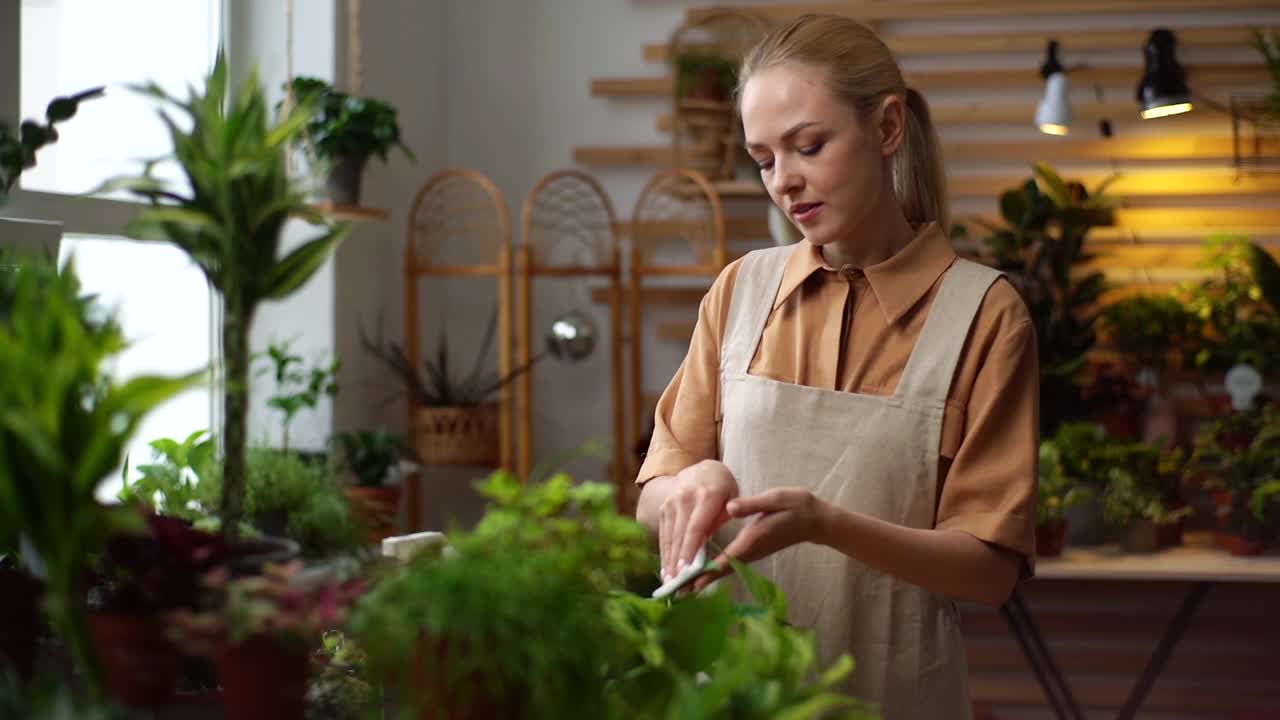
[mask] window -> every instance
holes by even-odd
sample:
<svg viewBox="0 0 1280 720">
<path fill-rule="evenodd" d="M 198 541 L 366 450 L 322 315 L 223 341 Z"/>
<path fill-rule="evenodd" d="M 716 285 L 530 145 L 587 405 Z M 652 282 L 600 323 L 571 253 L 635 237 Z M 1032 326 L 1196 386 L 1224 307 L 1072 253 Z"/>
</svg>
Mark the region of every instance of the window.
<svg viewBox="0 0 1280 720">
<path fill-rule="evenodd" d="M 95 0 L 23 0 L 0 3 L 0 111 L 11 124 L 24 117 L 42 117 L 49 99 L 103 84 L 108 94 L 82 105 L 76 117 L 61 126 L 59 143 L 41 150 L 38 167 L 25 174 L 4 215 L 59 221 L 65 226 L 59 259 L 73 258 L 86 292 L 95 293 L 106 306 L 114 309 L 131 345 L 107 371 L 121 380 L 145 373 L 182 374 L 211 364 L 216 353 L 214 298 L 201 272 L 178 249 L 163 244 L 134 242 L 118 236 L 137 207 L 125 201 L 82 197 L 108 177 L 139 172 L 142 161 L 169 154 L 170 143 L 154 102 L 126 86 L 153 81 L 183 97 L 187 85 L 200 83 L 212 64 L 223 28 L 221 0 L 130 0 L 124 3 Z M 149 415 L 128 450 L 131 466 L 151 460 L 148 442 L 160 437 L 182 438 L 193 431 L 215 425 L 212 386 L 205 385 L 170 401 Z M 119 486 L 118 473 L 101 488 L 103 499 L 113 497 Z M 177 167 L 157 168 L 171 178 L 181 178 Z"/>
</svg>

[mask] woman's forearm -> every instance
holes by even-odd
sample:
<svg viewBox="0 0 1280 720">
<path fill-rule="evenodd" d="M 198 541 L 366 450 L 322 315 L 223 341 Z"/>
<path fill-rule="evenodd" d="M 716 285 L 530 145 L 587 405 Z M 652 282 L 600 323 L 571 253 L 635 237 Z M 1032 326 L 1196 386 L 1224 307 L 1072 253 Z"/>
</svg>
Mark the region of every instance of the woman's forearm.
<svg viewBox="0 0 1280 720">
<path fill-rule="evenodd" d="M 875 569 L 936 593 L 998 607 L 1006 601 L 1019 577 L 1022 559 L 1017 553 L 987 543 L 962 531 L 908 528 L 824 503 L 822 522 L 817 541 Z"/>
</svg>

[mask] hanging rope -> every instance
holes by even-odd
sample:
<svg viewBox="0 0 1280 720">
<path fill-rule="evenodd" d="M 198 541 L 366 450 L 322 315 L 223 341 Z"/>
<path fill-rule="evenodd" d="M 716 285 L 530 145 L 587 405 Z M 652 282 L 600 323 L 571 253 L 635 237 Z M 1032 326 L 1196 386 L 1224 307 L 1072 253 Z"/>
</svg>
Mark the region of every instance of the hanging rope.
<svg viewBox="0 0 1280 720">
<path fill-rule="evenodd" d="M 347 0 L 348 16 L 348 93 L 358 96 L 363 93 L 363 78 L 364 70 L 363 66 L 362 15 L 362 0 Z"/>
</svg>

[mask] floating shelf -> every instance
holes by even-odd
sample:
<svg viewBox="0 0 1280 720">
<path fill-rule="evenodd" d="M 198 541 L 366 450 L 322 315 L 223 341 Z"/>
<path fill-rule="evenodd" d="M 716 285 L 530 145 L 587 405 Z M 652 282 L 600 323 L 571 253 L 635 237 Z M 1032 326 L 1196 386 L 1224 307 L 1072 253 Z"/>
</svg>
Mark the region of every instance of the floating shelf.
<svg viewBox="0 0 1280 720">
<path fill-rule="evenodd" d="M 1006 90 L 1013 89 L 1032 90 L 1043 87 L 1044 81 L 1037 73 L 1021 68 L 938 70 L 908 72 L 905 79 L 909 85 L 924 92 L 962 87 L 968 90 Z M 1265 83 L 1270 78 L 1262 62 L 1185 66 L 1188 80 L 1195 87 L 1219 87 L 1250 86 Z M 669 76 L 600 78 L 591 82 L 591 95 L 595 97 L 640 98 L 669 98 L 673 92 L 673 79 Z M 1142 69 L 1139 65 L 1126 66 L 1088 67 L 1071 71 L 1071 82 L 1079 86 L 1128 87 L 1141 79 Z"/>
<path fill-rule="evenodd" d="M 380 222 L 386 221 L 390 215 L 386 209 L 371 208 L 362 206 L 345 205 L 328 202 L 313 203 L 315 209 L 325 215 L 338 219 L 351 221 Z"/>
<path fill-rule="evenodd" d="M 924 33 L 905 35 L 881 33 L 881 37 L 898 57 L 909 57 L 919 55 L 934 56 L 944 54 L 984 54 L 1006 52 L 1043 52 L 1049 32 L 1041 31 L 1022 31 L 1024 32 L 947 34 Z M 1124 29 L 1120 30 L 1071 30 L 1070 45 L 1072 52 L 1087 50 L 1130 50 L 1141 47 L 1149 34 L 1149 30 Z M 1181 28 L 1175 23 L 1170 26 L 1177 34 L 1179 47 L 1246 47 L 1252 38 L 1249 28 L 1240 26 L 1199 28 L 1193 27 Z M 669 46 L 663 42 L 644 46 L 643 55 L 645 61 L 659 63 L 669 61 Z M 705 48 L 714 50 L 713 45 Z"/>
</svg>

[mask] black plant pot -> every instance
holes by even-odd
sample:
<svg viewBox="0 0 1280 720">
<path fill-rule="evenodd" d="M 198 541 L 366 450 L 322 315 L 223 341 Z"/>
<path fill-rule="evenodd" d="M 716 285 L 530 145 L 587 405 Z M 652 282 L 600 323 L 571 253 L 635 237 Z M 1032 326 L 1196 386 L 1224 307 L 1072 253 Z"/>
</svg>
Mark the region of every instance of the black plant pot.
<svg viewBox="0 0 1280 720">
<path fill-rule="evenodd" d="M 367 161 L 367 157 L 342 156 L 333 159 L 326 185 L 327 194 L 331 202 L 341 205 L 359 205 L 360 201 L 362 178 Z"/>
</svg>

